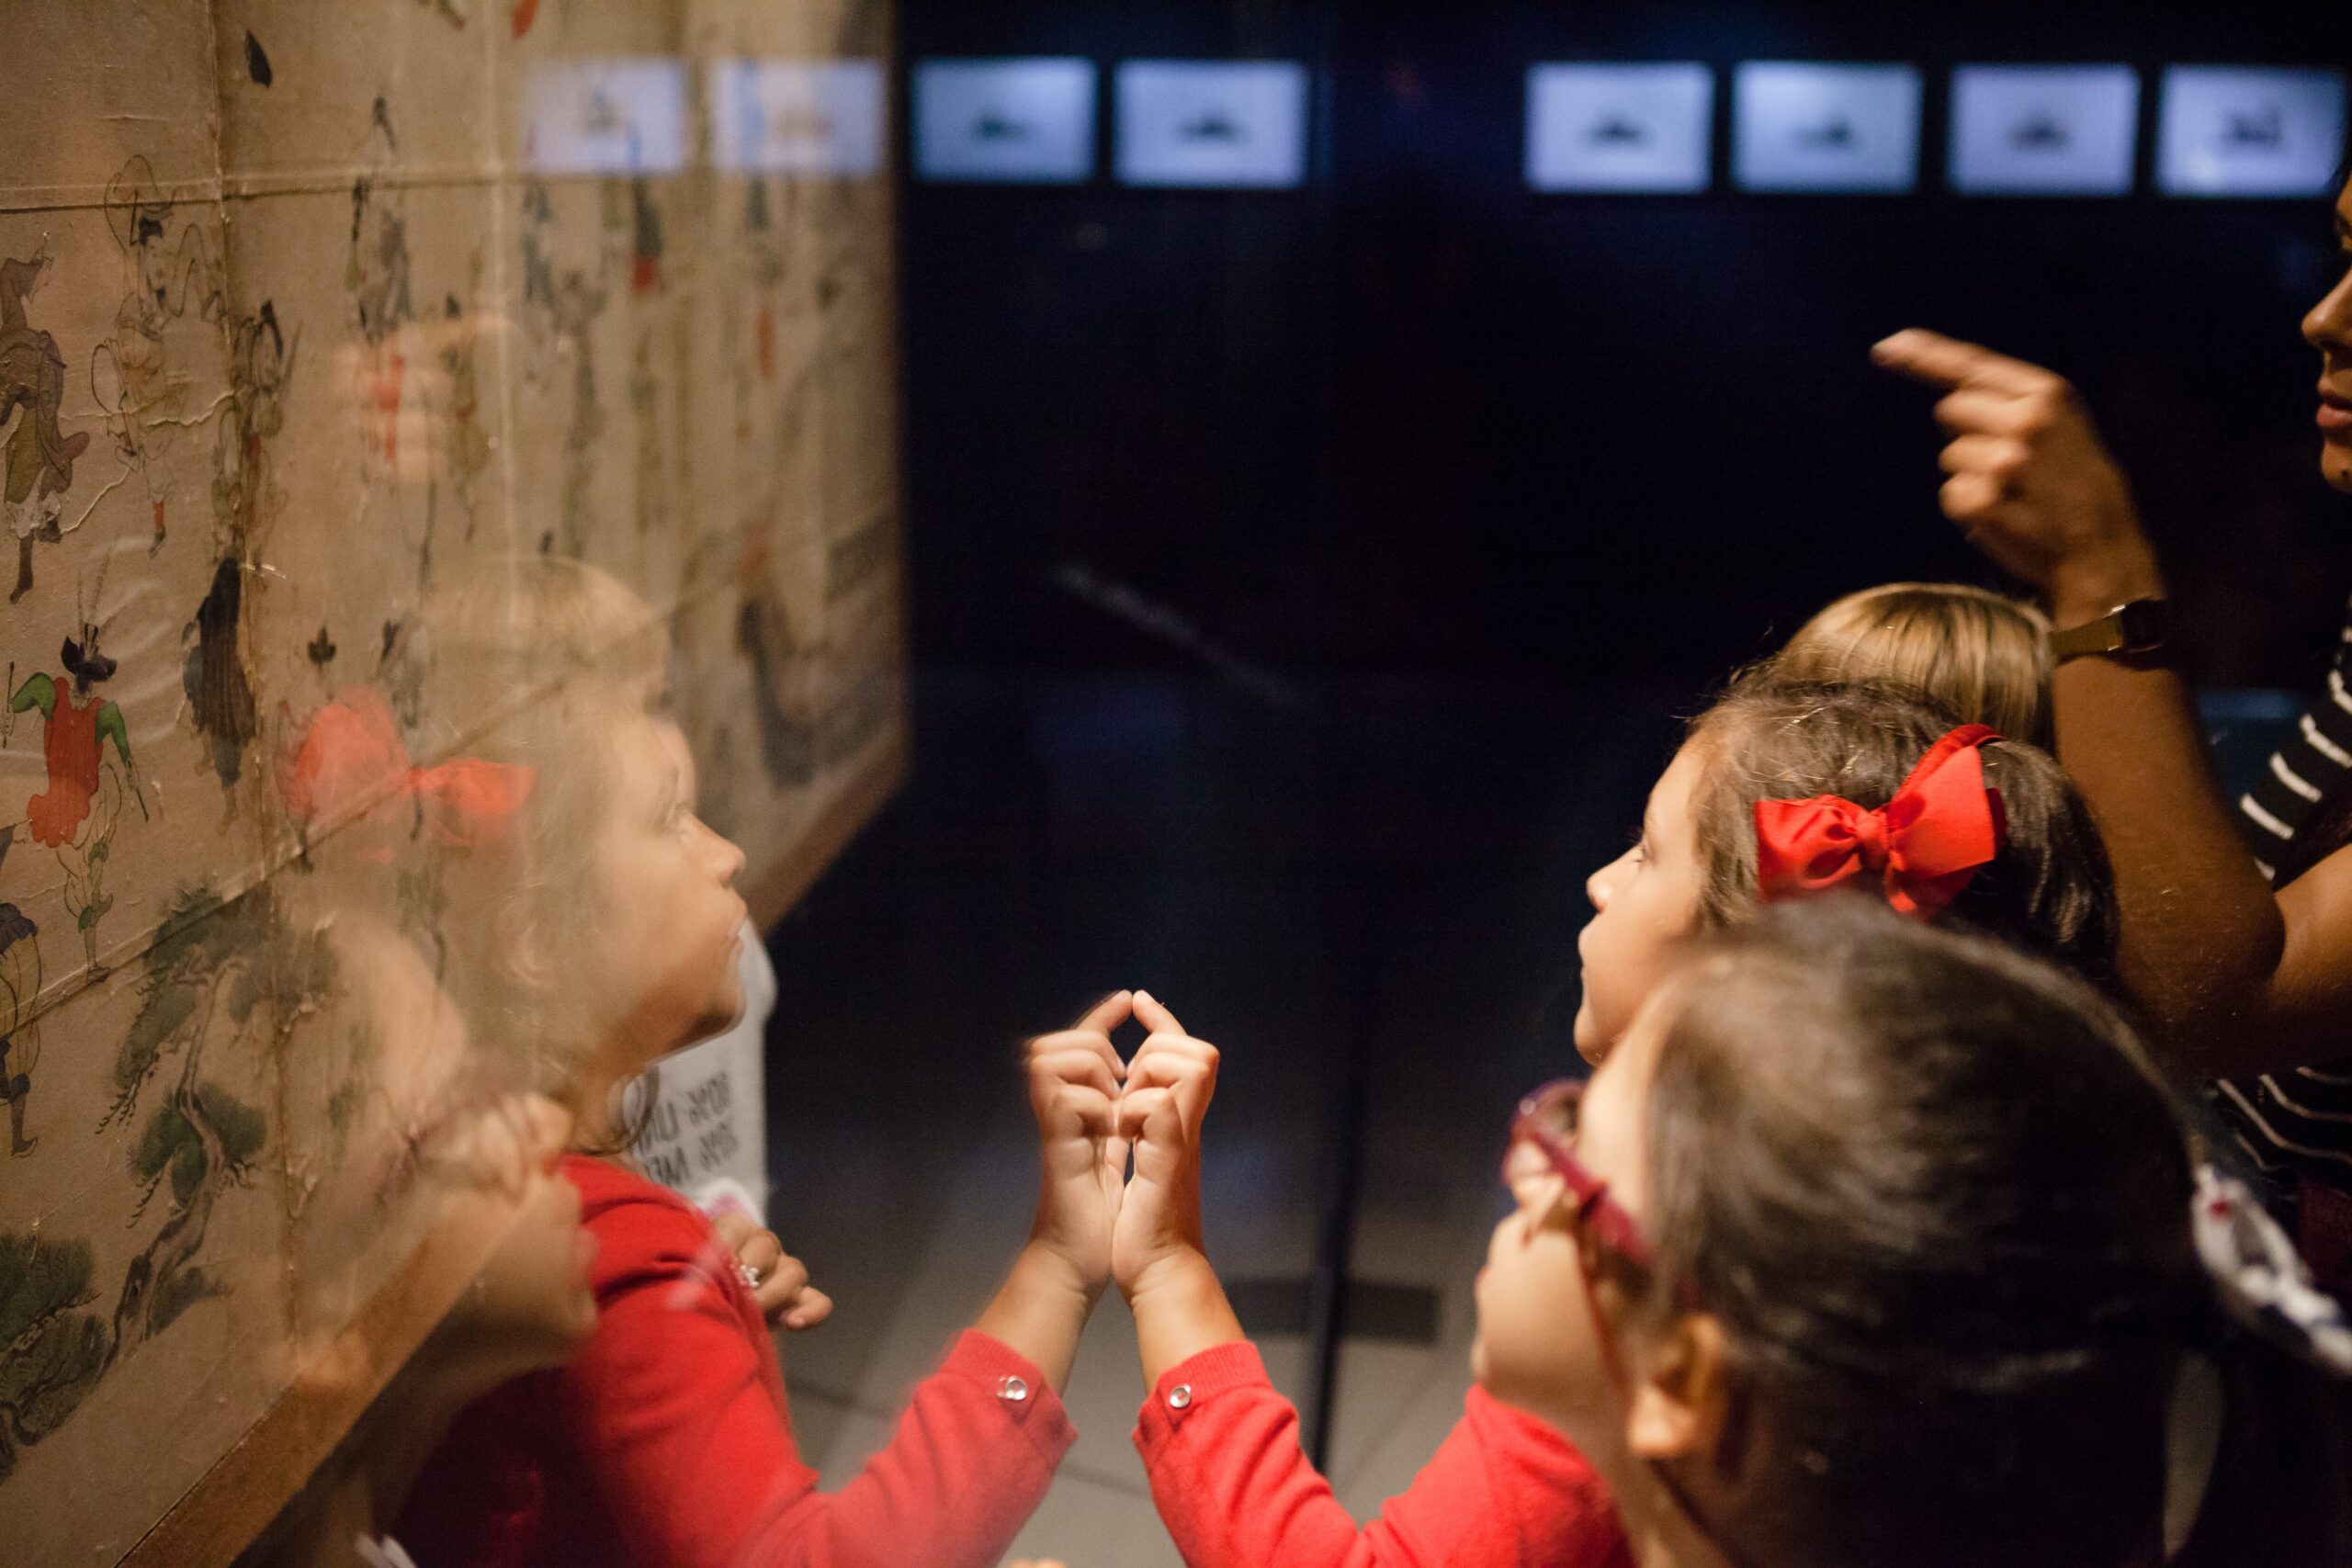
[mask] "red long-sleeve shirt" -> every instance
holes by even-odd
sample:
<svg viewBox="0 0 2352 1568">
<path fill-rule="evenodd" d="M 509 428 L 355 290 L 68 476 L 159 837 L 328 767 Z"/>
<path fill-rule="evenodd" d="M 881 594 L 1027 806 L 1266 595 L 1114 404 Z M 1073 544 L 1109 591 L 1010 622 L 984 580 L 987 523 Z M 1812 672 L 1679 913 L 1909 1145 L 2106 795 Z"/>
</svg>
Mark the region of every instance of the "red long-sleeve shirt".
<svg viewBox="0 0 2352 1568">
<path fill-rule="evenodd" d="M 1190 1568 L 1633 1568 L 1631 1552 L 1607 1491 L 1590 1464 L 1554 1428 L 1472 1388 L 1463 1417 L 1406 1492 L 1387 1501 L 1377 1519 L 1360 1529 L 1299 1447 L 1295 1408 L 1273 1389 L 1254 1346 L 1237 1341 L 1204 1351 L 1167 1371 L 1143 1406 L 1135 1436 L 1162 1518 Z"/>
<path fill-rule="evenodd" d="M 420 1478 L 395 1533 L 421 1563 L 447 1568 L 993 1568 L 1043 1495 L 1075 1435 L 1060 1401 L 1031 1362 L 989 1337 L 968 1331 L 915 1393 L 892 1440 L 842 1492 L 822 1495 L 796 1450 L 780 1368 L 762 1314 L 736 1273 L 733 1255 L 693 1207 L 663 1188 L 600 1162 L 567 1156 L 563 1171 L 582 1191 L 584 1223 L 599 1243 L 591 1278 L 599 1310 L 594 1334 L 568 1367 L 519 1379 L 468 1409 Z"/>
</svg>

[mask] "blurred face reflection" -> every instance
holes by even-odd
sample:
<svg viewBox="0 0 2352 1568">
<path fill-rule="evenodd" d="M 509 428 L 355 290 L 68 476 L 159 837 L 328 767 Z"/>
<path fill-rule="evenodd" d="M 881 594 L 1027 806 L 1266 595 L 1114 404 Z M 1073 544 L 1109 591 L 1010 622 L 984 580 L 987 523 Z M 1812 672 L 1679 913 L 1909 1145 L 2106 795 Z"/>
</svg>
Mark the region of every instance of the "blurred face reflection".
<svg viewBox="0 0 2352 1568">
<path fill-rule="evenodd" d="M 613 725 L 616 773 L 614 805 L 599 831 L 595 859 L 600 918 L 594 937 L 597 976 L 619 992 L 615 1008 L 624 1043 L 646 1061 L 726 1028 L 743 1010 L 736 943 L 748 910 L 732 886 L 745 861 L 741 849 L 703 824 L 693 811 L 693 766 L 675 725 L 640 713 L 619 716 Z"/>
<path fill-rule="evenodd" d="M 595 1327 L 595 1304 L 587 1276 L 595 1244 L 582 1225 L 579 1191 L 560 1172 L 557 1163 L 570 1138 L 572 1118 L 561 1107 L 537 1094 L 520 1094 L 464 1118 L 437 1162 L 450 1176 L 450 1224 L 503 1229 L 503 1238 L 447 1322 L 508 1371 L 560 1364 Z"/>
<path fill-rule="evenodd" d="M 2336 205 L 2337 241 L 2347 269 L 2334 289 L 2305 316 L 2303 333 L 2323 356 L 2318 420 L 2324 441 L 2321 469 L 2327 481 L 2337 490 L 2352 494 L 2352 184 L 2347 184 Z"/>
<path fill-rule="evenodd" d="M 366 1357 L 333 1337 L 359 1311 L 362 1292 L 381 1285 L 345 1275 L 350 1248 L 395 1245 L 402 1253 L 475 1269 L 436 1330 L 435 1369 L 481 1390 L 526 1371 L 562 1363 L 594 1327 L 595 1309 L 586 1272 L 593 1247 L 581 1224 L 578 1193 L 556 1167 L 572 1129 L 570 1114 L 544 1097 L 505 1088 L 500 1066 L 477 1056 L 447 998 L 409 987 L 388 991 L 385 978 L 428 982 L 347 944 L 346 958 L 359 973 L 354 997 L 378 1005 L 374 1025 L 380 1044 L 362 1067 L 364 1087 L 341 1161 L 330 1169 L 305 1222 L 312 1260 L 310 1313 L 331 1337 L 311 1347 L 313 1376 L 331 1380 L 365 1371 Z"/>
<path fill-rule="evenodd" d="M 1675 943 L 1696 925 L 1702 883 L 1692 799 L 1702 772 L 1703 758 L 1696 744 L 1685 744 L 1652 791 L 1636 845 L 1589 878 L 1588 893 L 1597 913 L 1578 936 L 1584 996 L 1574 1026 L 1578 1052 L 1595 1064 L 1603 1060 L 1669 968 Z"/>
</svg>

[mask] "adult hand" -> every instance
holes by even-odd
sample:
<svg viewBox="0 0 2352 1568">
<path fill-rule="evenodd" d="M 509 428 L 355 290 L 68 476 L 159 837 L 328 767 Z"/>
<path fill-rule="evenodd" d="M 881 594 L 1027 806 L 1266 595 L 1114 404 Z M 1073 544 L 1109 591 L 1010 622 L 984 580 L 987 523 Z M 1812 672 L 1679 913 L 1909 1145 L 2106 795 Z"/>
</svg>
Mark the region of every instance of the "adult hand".
<svg viewBox="0 0 2352 1568">
<path fill-rule="evenodd" d="M 2127 483 L 2102 444 L 2075 389 L 2052 372 L 1960 340 L 1917 329 L 1899 333 L 1874 345 L 1873 362 L 1946 391 L 1934 414 L 1953 438 L 1941 454 L 1943 510 L 1992 560 L 2039 589 L 2061 627 L 2095 619 L 2122 602 L 2162 594 L 2161 574 L 2142 531 Z"/>
<path fill-rule="evenodd" d="M 738 1265 L 751 1271 L 753 1299 L 771 1325 L 797 1332 L 815 1327 L 829 1317 L 834 1304 L 827 1294 L 809 1286 L 807 1267 L 785 1252 L 777 1236 L 748 1215 L 729 1209 L 715 1217 L 712 1223 L 723 1243 L 730 1249 Z"/>
<path fill-rule="evenodd" d="M 1118 1109 L 1118 1133 L 1133 1141 L 1135 1168 L 1116 1218 L 1112 1251 L 1114 1277 L 1130 1299 L 1148 1285 L 1157 1269 L 1203 1255 L 1199 1190 L 1199 1134 L 1204 1117 L 1214 1094 L 1219 1058 L 1217 1048 L 1189 1035 L 1173 1014 L 1147 992 L 1136 993 L 1133 1013 L 1151 1032 L 1131 1062 Z"/>
<path fill-rule="evenodd" d="M 1128 1156 L 1128 1142 L 1116 1127 L 1116 1108 L 1125 1070 L 1108 1035 L 1132 1015 L 1135 998 L 1125 990 L 1105 998 L 1069 1029 L 1031 1040 L 1026 1052 L 1030 1097 L 1040 1136 L 1043 1177 L 1031 1244 L 1065 1266 L 1091 1302 L 1110 1278 L 1114 1224 L 1120 1208 Z"/>
</svg>

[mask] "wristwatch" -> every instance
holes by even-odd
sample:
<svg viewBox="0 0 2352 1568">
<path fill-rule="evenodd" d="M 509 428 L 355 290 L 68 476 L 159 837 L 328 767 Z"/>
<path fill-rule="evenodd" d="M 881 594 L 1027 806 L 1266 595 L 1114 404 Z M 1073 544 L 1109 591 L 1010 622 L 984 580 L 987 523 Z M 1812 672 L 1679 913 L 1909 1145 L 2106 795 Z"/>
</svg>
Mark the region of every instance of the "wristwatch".
<svg viewBox="0 0 2352 1568">
<path fill-rule="evenodd" d="M 2119 655 L 2128 659 L 2144 657 L 2164 649 L 2172 628 L 2169 602 L 2159 598 L 2144 598 L 2120 604 L 2100 619 L 2050 634 L 2050 647 L 2056 662 L 2090 655 Z"/>
</svg>

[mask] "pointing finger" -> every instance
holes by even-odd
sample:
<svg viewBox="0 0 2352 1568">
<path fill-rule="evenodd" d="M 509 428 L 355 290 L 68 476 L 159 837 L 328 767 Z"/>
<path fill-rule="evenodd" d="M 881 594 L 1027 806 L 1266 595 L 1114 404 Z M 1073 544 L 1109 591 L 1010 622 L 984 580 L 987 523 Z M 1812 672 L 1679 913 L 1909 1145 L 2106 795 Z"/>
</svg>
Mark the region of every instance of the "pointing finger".
<svg viewBox="0 0 2352 1568">
<path fill-rule="evenodd" d="M 2039 390 L 2052 378 L 2049 371 L 1968 342 L 1921 329 L 1912 329 L 1895 333 L 1872 347 L 1871 355 L 1876 365 L 1930 385 L 1950 388 L 1973 386 L 2014 395 Z"/>
</svg>

